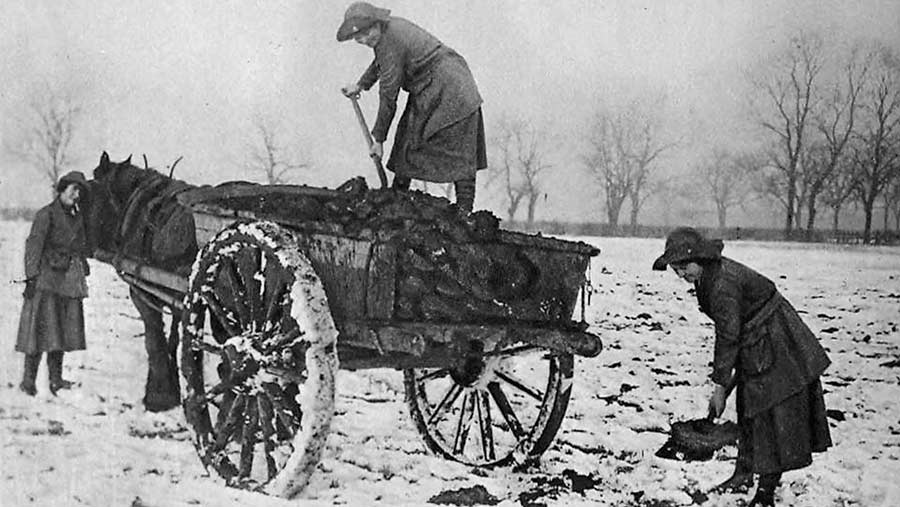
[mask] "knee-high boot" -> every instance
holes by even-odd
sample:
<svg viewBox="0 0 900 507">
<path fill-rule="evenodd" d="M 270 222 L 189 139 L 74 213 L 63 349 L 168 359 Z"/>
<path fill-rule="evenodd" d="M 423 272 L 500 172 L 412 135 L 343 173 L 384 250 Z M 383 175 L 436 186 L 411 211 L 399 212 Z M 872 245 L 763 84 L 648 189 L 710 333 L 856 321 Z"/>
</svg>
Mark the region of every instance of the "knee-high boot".
<svg viewBox="0 0 900 507">
<path fill-rule="evenodd" d="M 466 215 L 470 214 L 473 209 L 475 196 L 476 184 L 475 178 L 454 181 L 456 198 L 456 204 L 460 212 Z"/>
<path fill-rule="evenodd" d="M 53 394 L 62 389 L 69 389 L 75 384 L 62 378 L 62 369 L 64 353 L 63 351 L 53 351 L 47 353 L 47 362 L 49 374 L 50 385 L 50 389 Z"/>
<path fill-rule="evenodd" d="M 773 473 L 771 474 L 762 474 L 759 479 L 758 487 L 755 495 L 747 507 L 774 507 L 774 493 L 781 479 L 781 473 Z"/>
<path fill-rule="evenodd" d="M 35 384 L 41 357 L 41 353 L 39 352 L 35 354 L 25 354 L 24 359 L 23 376 L 22 381 L 19 386 L 20 390 L 31 396 L 36 395 L 36 386 Z"/>
</svg>

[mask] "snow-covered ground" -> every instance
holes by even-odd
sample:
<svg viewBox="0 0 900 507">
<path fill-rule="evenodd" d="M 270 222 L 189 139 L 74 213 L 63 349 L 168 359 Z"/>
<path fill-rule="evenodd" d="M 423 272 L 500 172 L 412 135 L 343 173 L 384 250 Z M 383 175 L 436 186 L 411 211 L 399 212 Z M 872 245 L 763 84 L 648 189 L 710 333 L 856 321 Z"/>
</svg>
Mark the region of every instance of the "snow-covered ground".
<svg viewBox="0 0 900 507">
<path fill-rule="evenodd" d="M 592 330 L 602 336 L 606 348 L 597 358 L 576 360 L 575 386 L 564 424 L 538 469 L 522 473 L 509 469 L 477 470 L 429 455 L 407 414 L 403 399 L 402 374 L 388 369 L 338 373 L 337 414 L 323 459 L 300 503 L 227 488 L 205 473 L 196 457 L 179 409 L 160 415 L 144 412 L 141 403 L 146 367 L 141 324 L 127 296 L 126 287 L 109 267 L 92 261 L 91 296 L 86 302 L 88 350 L 66 355 L 65 376 L 81 385 L 57 398 L 48 394 L 43 363 L 38 396 L 32 399 L 17 391 L 23 355 L 13 352 L 22 286 L 10 282 L 22 278 L 22 252 L 29 223 L 0 221 L 0 414 L 0 506 L 148 506 L 423 505 L 440 492 L 480 486 L 501 505 L 621 505 L 664 506 L 692 504 L 689 492 L 708 488 L 731 473 L 735 449 L 726 447 L 713 461 L 686 463 L 655 458 L 670 421 L 703 416 L 710 386 L 706 377 L 712 350 L 712 324 L 700 313 L 687 285 L 673 274 L 650 271 L 652 260 L 662 250 L 663 240 L 582 238 L 604 250 L 590 269 L 594 291 L 586 316 Z M 835 446 L 806 469 L 787 473 L 778 492 L 781 506 L 900 506 L 900 331 L 900 248 L 873 248 L 728 241 L 724 253 L 769 275 L 819 336 L 834 362 L 823 379 Z M 738 505 L 739 495 L 710 495 L 704 506 Z M 726 414 L 733 418 L 733 399 Z"/>
</svg>

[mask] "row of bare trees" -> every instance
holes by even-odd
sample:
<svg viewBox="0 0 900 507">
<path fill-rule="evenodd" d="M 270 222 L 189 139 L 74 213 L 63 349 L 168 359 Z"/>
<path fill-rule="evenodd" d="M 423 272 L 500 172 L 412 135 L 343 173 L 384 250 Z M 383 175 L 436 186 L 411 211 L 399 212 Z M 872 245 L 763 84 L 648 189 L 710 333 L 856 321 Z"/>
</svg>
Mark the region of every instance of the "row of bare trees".
<svg viewBox="0 0 900 507">
<path fill-rule="evenodd" d="M 75 146 L 76 138 L 84 133 L 84 99 L 65 85 L 54 87 L 46 83 L 35 89 L 24 109 L 16 114 L 20 127 L 16 134 L 4 139 L 4 149 L 27 165 L 33 167 L 49 185 L 51 191 L 62 174 L 70 170 L 79 169 Z M 242 167 L 248 174 L 255 174 L 267 184 L 282 184 L 297 179 L 297 175 L 311 167 L 308 157 L 298 148 L 299 144 L 285 137 L 288 130 L 277 119 L 257 113 L 252 120 L 253 128 L 245 143 Z"/>
<path fill-rule="evenodd" d="M 789 47 L 754 73 L 752 83 L 756 93 L 752 109 L 756 123 L 768 134 L 754 188 L 757 193 L 780 203 L 785 212 L 784 231 L 787 237 L 804 226 L 808 236 L 813 233 L 819 204 L 831 208 L 833 216 L 832 226 L 837 229 L 840 210 L 849 202 L 859 204 L 865 218 L 863 235 L 866 242 L 872 233 L 874 213 L 880 198 L 884 203 L 886 219 L 890 212 L 899 213 L 892 190 L 900 177 L 900 63 L 896 54 L 883 45 L 857 46 L 846 52 L 827 49 L 821 37 L 813 34 L 801 34 L 791 40 Z M 805 212 L 806 223 L 801 222 Z"/>
</svg>

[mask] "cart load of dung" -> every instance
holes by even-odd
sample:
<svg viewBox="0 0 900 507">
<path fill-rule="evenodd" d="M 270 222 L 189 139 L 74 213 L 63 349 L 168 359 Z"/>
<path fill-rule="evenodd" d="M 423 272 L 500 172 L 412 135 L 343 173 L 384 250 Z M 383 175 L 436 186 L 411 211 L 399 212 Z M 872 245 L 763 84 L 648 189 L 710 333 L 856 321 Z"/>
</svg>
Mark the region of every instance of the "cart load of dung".
<svg viewBox="0 0 900 507">
<path fill-rule="evenodd" d="M 389 280 L 391 287 L 365 287 L 381 296 L 376 304 L 390 306 L 382 312 L 385 318 L 422 322 L 521 322 L 569 324 L 573 313 L 579 288 L 583 286 L 589 258 L 600 251 L 590 245 L 501 230 L 498 219 L 487 210 L 464 215 L 447 199 L 416 191 L 396 191 L 389 189 L 369 189 L 362 178 L 355 178 L 335 189 L 288 185 L 259 185 L 241 182 L 200 189 L 185 195 L 182 201 L 195 211 L 195 219 L 213 215 L 219 219 L 229 216 L 235 219 L 266 220 L 314 235 L 307 242 L 308 249 L 352 257 L 354 248 L 334 248 L 326 237 L 337 237 L 357 243 L 365 251 L 366 265 L 357 268 L 378 271 L 377 281 Z M 328 264 L 354 264 L 353 260 L 329 259 Z M 222 226 L 218 222 L 209 228 L 217 230 Z"/>
</svg>

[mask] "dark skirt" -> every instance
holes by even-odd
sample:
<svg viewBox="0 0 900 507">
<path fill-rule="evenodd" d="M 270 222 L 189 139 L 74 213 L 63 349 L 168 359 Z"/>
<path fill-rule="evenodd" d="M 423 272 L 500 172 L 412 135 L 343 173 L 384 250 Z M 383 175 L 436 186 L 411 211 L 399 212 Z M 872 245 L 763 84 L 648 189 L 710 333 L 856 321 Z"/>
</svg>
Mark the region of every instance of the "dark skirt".
<svg viewBox="0 0 900 507">
<path fill-rule="evenodd" d="M 82 298 L 69 298 L 48 291 L 38 290 L 32 298 L 24 300 L 19 325 L 15 350 L 28 354 L 34 354 L 42 352 L 83 350 L 86 348 L 83 304 Z"/>
<path fill-rule="evenodd" d="M 812 452 L 822 452 L 832 445 L 821 383 L 818 379 L 794 395 L 751 418 L 745 417 L 740 394 L 738 392 L 738 423 L 741 430 L 738 459 L 749 465 L 753 472 L 760 474 L 777 473 L 805 467 L 812 463 Z"/>
<path fill-rule="evenodd" d="M 481 108 L 465 118 L 442 129 L 427 138 L 424 137 L 429 116 L 427 111 L 418 111 L 415 100 L 408 100 L 406 108 L 398 123 L 393 147 L 386 167 L 398 175 L 420 180 L 438 183 L 444 183 L 475 178 L 476 171 L 487 167 L 484 125 Z"/>
</svg>

